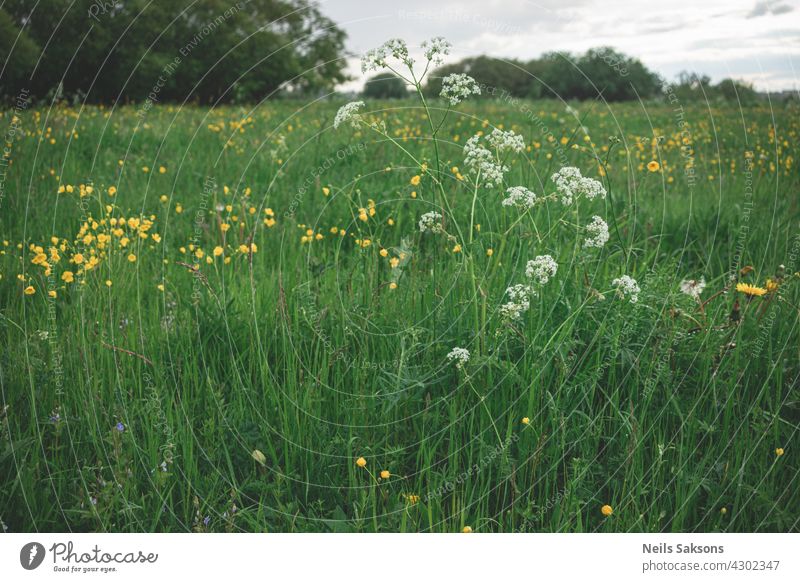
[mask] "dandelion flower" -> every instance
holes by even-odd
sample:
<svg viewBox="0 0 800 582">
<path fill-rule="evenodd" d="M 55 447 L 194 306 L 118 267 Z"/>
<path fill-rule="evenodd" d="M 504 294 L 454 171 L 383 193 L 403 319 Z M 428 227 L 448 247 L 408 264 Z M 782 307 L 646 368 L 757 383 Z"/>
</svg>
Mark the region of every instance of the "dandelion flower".
<svg viewBox="0 0 800 582">
<path fill-rule="evenodd" d="M 767 293 L 767 289 L 745 283 L 738 283 L 736 286 L 736 290 L 746 295 L 751 298 L 757 296 L 762 296 Z"/>
</svg>

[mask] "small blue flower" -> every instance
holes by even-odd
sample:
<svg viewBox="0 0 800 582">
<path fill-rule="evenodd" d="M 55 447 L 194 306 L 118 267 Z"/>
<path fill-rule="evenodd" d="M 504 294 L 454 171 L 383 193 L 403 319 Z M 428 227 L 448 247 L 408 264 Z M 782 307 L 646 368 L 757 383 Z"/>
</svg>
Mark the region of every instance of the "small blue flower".
<svg viewBox="0 0 800 582">
<path fill-rule="evenodd" d="M 125 428 L 124 424 L 122 422 L 118 422 L 115 427 L 118 432 L 124 432 Z"/>
<path fill-rule="evenodd" d="M 205 516 L 203 520 L 203 524 L 206 526 L 208 526 L 211 520 L 210 516 Z"/>
</svg>

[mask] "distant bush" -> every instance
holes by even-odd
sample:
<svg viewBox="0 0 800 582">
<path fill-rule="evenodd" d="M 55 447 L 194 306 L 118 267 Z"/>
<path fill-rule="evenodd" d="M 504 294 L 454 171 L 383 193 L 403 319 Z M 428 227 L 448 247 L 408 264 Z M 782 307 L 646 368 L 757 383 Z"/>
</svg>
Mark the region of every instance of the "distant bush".
<svg viewBox="0 0 800 582">
<path fill-rule="evenodd" d="M 378 99 L 396 99 L 408 96 L 408 92 L 405 81 L 396 75 L 388 72 L 376 75 L 368 80 L 365 85 L 363 92 L 363 96 L 367 98 Z"/>
</svg>

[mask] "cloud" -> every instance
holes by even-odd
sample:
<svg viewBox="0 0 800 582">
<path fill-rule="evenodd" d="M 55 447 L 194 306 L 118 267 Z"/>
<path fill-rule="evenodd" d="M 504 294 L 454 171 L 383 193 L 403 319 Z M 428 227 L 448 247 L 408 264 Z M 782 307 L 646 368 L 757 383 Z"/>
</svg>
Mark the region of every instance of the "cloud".
<svg viewBox="0 0 800 582">
<path fill-rule="evenodd" d="M 764 16 L 768 14 L 777 15 L 784 14 L 793 11 L 795 8 L 787 4 L 779 3 L 774 0 L 761 0 L 756 3 L 752 11 L 747 16 L 748 19 Z"/>
</svg>

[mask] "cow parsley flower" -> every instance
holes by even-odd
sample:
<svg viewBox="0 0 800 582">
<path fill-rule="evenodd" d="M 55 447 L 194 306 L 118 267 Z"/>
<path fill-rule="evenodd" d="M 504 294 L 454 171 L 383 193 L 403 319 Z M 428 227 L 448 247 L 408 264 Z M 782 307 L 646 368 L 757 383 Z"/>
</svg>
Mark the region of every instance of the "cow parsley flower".
<svg viewBox="0 0 800 582">
<path fill-rule="evenodd" d="M 528 261 L 526 268 L 526 276 L 535 280 L 541 285 L 545 285 L 556 274 L 558 267 L 557 262 L 549 255 L 541 255 L 536 257 L 532 260 Z"/>
<path fill-rule="evenodd" d="M 436 234 L 442 232 L 443 228 L 441 223 L 442 215 L 437 212 L 429 212 L 422 215 L 418 224 L 421 233 L 430 232 Z"/>
<path fill-rule="evenodd" d="M 439 37 L 435 37 L 422 43 L 421 47 L 427 60 L 432 62 L 436 66 L 442 65 L 444 56 L 449 55 L 450 49 L 452 47 L 451 43 L 441 36 Z"/>
<path fill-rule="evenodd" d="M 501 316 L 507 319 L 514 320 L 519 320 L 526 311 L 530 308 L 530 298 L 534 295 L 534 291 L 530 286 L 522 284 L 517 284 L 507 288 L 506 293 L 509 297 L 510 301 L 500 307 Z"/>
<path fill-rule="evenodd" d="M 486 141 L 499 152 L 512 151 L 516 153 L 521 153 L 525 147 L 523 137 L 510 130 L 504 131 L 496 128 L 487 136 Z"/>
<path fill-rule="evenodd" d="M 597 248 L 602 248 L 608 241 L 610 237 L 607 223 L 599 216 L 595 215 L 590 223 L 585 228 L 588 234 L 588 235 L 583 244 L 584 248 L 592 247 Z"/>
<path fill-rule="evenodd" d="M 563 205 L 567 206 L 572 204 L 575 198 L 582 196 L 589 200 L 599 197 L 603 200 L 606 196 L 607 192 L 600 182 L 592 178 L 582 176 L 580 170 L 575 167 L 564 167 L 552 175 L 551 179 L 555 184 Z"/>
<path fill-rule="evenodd" d="M 361 63 L 361 67 L 362 73 L 381 69 L 387 67 L 387 60 L 390 56 L 402 62 L 409 67 L 413 65 L 414 59 L 409 56 L 408 48 L 405 41 L 399 38 L 395 38 L 387 41 L 382 45 L 376 48 L 371 49 L 362 56 Z"/>
<path fill-rule="evenodd" d="M 456 347 L 451 350 L 447 355 L 448 361 L 456 363 L 456 368 L 462 369 L 464 365 L 468 362 L 470 358 L 470 354 L 468 350 L 464 348 Z"/>
<path fill-rule="evenodd" d="M 480 136 L 477 135 L 470 138 L 465 145 L 464 149 L 465 157 L 464 165 L 475 175 L 480 176 L 481 184 L 486 187 L 490 188 L 502 183 L 505 171 L 508 171 L 508 167 L 498 163 L 495 158 L 492 152 L 483 146 L 480 142 Z"/>
<path fill-rule="evenodd" d="M 520 208 L 529 209 L 535 205 L 536 201 L 536 195 L 528 189 L 522 186 L 515 186 L 507 189 L 506 192 L 506 197 L 502 202 L 502 206 L 515 206 Z"/>
<path fill-rule="evenodd" d="M 481 90 L 475 79 L 465 74 L 455 73 L 444 77 L 442 81 L 442 89 L 440 93 L 441 97 L 448 100 L 451 106 L 455 106 L 467 98 L 472 94 L 481 95 Z"/>
<path fill-rule="evenodd" d="M 617 295 L 622 299 L 628 298 L 631 303 L 636 303 L 638 300 L 638 296 L 641 290 L 636 280 L 624 274 L 622 277 L 614 279 L 612 283 L 616 290 Z"/>
<path fill-rule="evenodd" d="M 683 280 L 680 284 L 680 291 L 696 300 L 699 300 L 701 294 L 707 285 L 703 277 L 698 280 Z"/>
<path fill-rule="evenodd" d="M 365 105 L 363 101 L 354 101 L 346 104 L 339 109 L 334 120 L 334 129 L 338 129 L 343 123 L 349 122 L 353 127 L 357 127 L 362 118 L 358 112 Z"/>
</svg>

